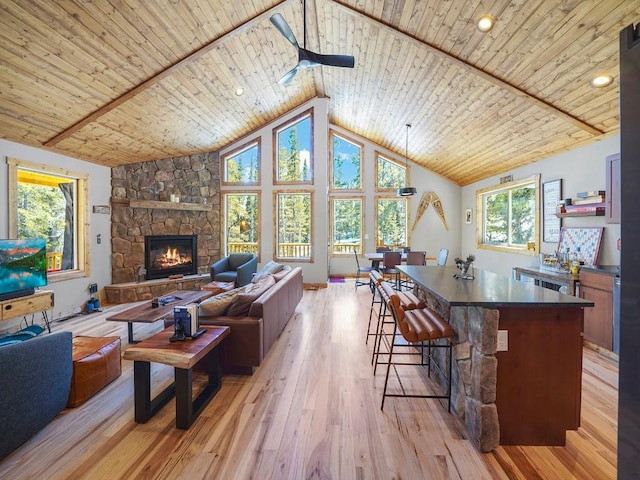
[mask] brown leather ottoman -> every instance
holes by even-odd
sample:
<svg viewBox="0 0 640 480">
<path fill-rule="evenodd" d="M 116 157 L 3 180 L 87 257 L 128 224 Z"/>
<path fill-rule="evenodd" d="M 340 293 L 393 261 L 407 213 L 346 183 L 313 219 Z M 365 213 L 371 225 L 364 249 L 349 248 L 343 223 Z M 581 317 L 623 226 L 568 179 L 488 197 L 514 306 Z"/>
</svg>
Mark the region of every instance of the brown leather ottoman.
<svg viewBox="0 0 640 480">
<path fill-rule="evenodd" d="M 73 340 L 73 370 L 71 382 L 71 388 L 66 407 L 76 407 L 82 404 L 119 376 L 121 372 L 121 342 L 120 337 L 98 337 L 76 336 Z"/>
</svg>

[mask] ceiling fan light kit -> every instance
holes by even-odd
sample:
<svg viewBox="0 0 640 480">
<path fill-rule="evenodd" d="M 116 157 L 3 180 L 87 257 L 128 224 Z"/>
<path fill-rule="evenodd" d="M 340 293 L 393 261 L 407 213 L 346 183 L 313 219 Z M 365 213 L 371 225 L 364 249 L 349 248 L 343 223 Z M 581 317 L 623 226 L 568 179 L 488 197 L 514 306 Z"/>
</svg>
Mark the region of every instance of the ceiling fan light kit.
<svg viewBox="0 0 640 480">
<path fill-rule="evenodd" d="M 306 49 L 306 0 L 303 4 L 304 25 L 303 30 L 303 47 L 300 47 L 293 32 L 284 18 L 279 12 L 270 17 L 271 22 L 282 34 L 289 42 L 297 48 L 298 52 L 298 62 L 296 66 L 282 77 L 277 84 L 285 85 L 291 82 L 293 78 L 299 70 L 310 68 L 322 65 L 340 67 L 353 68 L 355 63 L 354 57 L 349 55 L 327 55 L 316 53 Z"/>
</svg>

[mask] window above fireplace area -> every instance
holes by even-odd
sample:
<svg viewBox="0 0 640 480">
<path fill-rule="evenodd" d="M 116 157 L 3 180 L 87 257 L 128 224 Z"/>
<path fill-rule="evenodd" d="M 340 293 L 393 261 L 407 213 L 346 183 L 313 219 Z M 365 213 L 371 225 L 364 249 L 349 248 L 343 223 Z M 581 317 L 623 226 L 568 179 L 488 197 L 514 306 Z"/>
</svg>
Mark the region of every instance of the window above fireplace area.
<svg viewBox="0 0 640 480">
<path fill-rule="evenodd" d="M 172 275 L 191 275 L 197 273 L 197 235 L 154 235 L 152 236 L 145 236 L 145 257 L 146 279 L 151 279 L 166 278 Z"/>
</svg>

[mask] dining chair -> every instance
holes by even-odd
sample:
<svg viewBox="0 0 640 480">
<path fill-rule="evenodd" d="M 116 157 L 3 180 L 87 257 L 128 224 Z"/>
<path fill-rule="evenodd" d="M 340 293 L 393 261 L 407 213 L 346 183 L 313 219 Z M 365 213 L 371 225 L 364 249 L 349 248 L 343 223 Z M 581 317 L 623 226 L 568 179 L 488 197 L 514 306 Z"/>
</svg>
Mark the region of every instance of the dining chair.
<svg viewBox="0 0 640 480">
<path fill-rule="evenodd" d="M 449 250 L 445 248 L 441 248 L 438 255 L 437 264 L 439 266 L 445 266 L 447 261 Z"/>
<path fill-rule="evenodd" d="M 355 248 L 353 250 L 356 262 L 357 268 L 355 283 L 355 289 L 357 290 L 358 286 L 367 285 L 371 286 L 368 274 L 372 271 L 377 269 L 373 267 L 361 267 L 359 263 L 358 253 Z M 361 273 L 367 275 L 367 281 L 361 280 L 360 281 L 360 277 Z M 373 293 L 373 288 L 372 291 Z"/>
<path fill-rule="evenodd" d="M 393 282 L 396 290 L 400 290 L 400 271 L 396 267 L 401 264 L 402 260 L 402 253 L 400 252 L 387 251 L 383 253 L 383 259 L 382 268 L 380 268 L 380 271 L 384 276 L 393 278 Z"/>
<path fill-rule="evenodd" d="M 406 256 L 406 265 L 422 266 L 426 265 L 426 251 L 409 251 Z M 414 284 L 413 280 L 405 275 L 401 275 L 401 286 L 407 289 L 413 288 Z"/>
</svg>

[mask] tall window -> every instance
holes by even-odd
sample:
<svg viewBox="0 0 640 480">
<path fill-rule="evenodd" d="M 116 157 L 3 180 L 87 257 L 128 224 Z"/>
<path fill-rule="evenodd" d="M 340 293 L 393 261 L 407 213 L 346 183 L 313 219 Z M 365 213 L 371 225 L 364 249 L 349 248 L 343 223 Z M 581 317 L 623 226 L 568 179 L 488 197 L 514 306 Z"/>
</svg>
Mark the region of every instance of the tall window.
<svg viewBox="0 0 640 480">
<path fill-rule="evenodd" d="M 504 251 L 536 253 L 538 249 L 539 215 L 539 174 L 521 181 L 513 182 L 477 191 L 476 196 L 477 209 L 481 228 L 477 233 L 477 247 Z"/>
<path fill-rule="evenodd" d="M 331 157 L 330 169 L 331 179 L 331 189 L 344 191 L 351 190 L 359 191 L 362 190 L 362 168 L 363 146 L 340 135 L 332 131 L 330 135 Z"/>
<path fill-rule="evenodd" d="M 222 160 L 223 170 L 223 184 L 230 185 L 259 185 L 260 181 L 260 140 L 258 139 L 243 146 L 223 156 Z"/>
<path fill-rule="evenodd" d="M 312 192 L 275 192 L 276 220 L 275 259 L 280 260 L 297 260 L 307 261 L 312 259 Z"/>
<path fill-rule="evenodd" d="M 22 239 L 33 238 L 45 238 L 47 243 L 47 269 L 53 281 L 57 276 L 65 278 L 88 275 L 88 249 L 86 228 L 88 188 L 88 175 L 78 174 L 62 169 L 35 164 L 15 159 L 8 159 L 10 183 L 16 187 L 10 189 L 10 219 L 9 232 L 11 237 Z"/>
<path fill-rule="evenodd" d="M 310 110 L 274 130 L 274 146 L 275 164 L 274 184 L 313 184 L 313 146 L 312 142 L 313 130 L 312 115 L 314 110 Z"/>
<path fill-rule="evenodd" d="M 397 247 L 408 245 L 407 232 L 407 210 L 408 202 L 406 198 L 392 198 L 378 197 L 376 201 L 376 245 L 380 246 Z"/>
<path fill-rule="evenodd" d="M 359 253 L 363 253 L 362 248 L 363 220 L 363 198 L 331 198 L 331 224 L 332 228 L 331 255 L 353 254 L 354 249 Z"/>
<path fill-rule="evenodd" d="M 394 191 L 401 187 L 407 185 L 407 172 L 405 166 L 387 158 L 386 158 L 376 151 L 376 191 Z"/>
<path fill-rule="evenodd" d="M 254 253 L 259 256 L 260 222 L 260 200 L 259 193 L 223 193 L 224 215 L 224 225 L 226 254 L 242 252 Z"/>
</svg>

